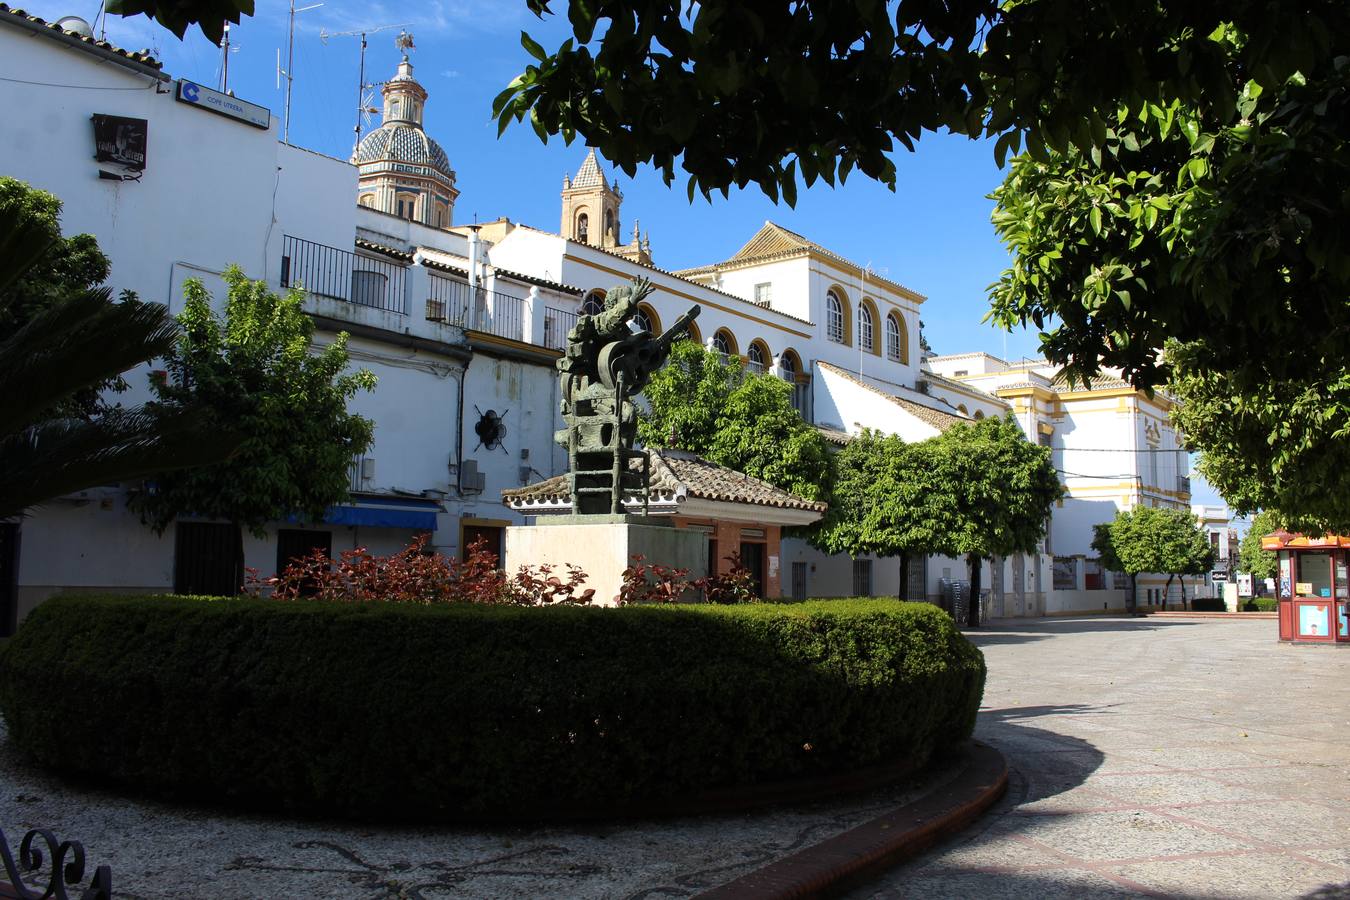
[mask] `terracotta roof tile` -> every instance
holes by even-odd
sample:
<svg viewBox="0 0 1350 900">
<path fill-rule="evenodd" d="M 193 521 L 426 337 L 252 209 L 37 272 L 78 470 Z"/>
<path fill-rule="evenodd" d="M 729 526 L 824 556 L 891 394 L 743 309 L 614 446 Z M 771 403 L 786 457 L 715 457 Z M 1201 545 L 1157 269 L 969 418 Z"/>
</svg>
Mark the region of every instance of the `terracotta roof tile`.
<svg viewBox="0 0 1350 900">
<path fill-rule="evenodd" d="M 654 494 L 661 496 L 673 496 L 681 492 L 690 497 L 706 500 L 822 512 L 827 509 L 827 504 L 802 498 L 773 486 L 764 481 L 716 464 L 690 453 L 678 450 L 649 450 L 651 457 L 651 487 Z M 523 487 L 506 489 L 501 492 L 503 500 L 570 501 L 566 474 Z M 629 465 L 635 469 L 640 468 L 640 460 L 632 460 Z"/>
<path fill-rule="evenodd" d="M 55 22 L 49 22 L 39 17 L 29 14 L 21 8 L 12 7 L 5 3 L 0 3 L 0 22 L 5 18 L 16 19 L 28 27 L 37 26 L 49 29 L 67 40 L 113 54 L 135 64 L 154 70 L 161 81 L 168 78 L 158 72 L 163 68 L 163 63 L 151 55 L 149 50 L 131 51 L 116 46 L 108 42 L 85 36 L 58 26 Z"/>
</svg>

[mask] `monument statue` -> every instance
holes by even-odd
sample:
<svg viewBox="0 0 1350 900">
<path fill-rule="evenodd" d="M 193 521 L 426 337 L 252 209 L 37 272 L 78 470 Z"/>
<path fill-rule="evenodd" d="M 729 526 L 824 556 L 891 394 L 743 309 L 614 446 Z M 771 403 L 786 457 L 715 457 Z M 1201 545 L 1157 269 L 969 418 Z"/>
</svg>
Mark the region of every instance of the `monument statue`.
<svg viewBox="0 0 1350 900">
<path fill-rule="evenodd" d="M 636 409 L 633 398 L 644 389 L 650 378 L 667 360 L 672 342 L 688 334 L 689 325 L 701 311 L 695 304 L 659 337 L 630 325 L 638 312 L 638 304 L 655 290 L 648 279 L 639 279 L 608 291 L 603 310 L 595 315 L 581 315 L 569 334 L 564 356 L 556 362 L 560 373 L 561 411 L 567 427 L 555 435 L 557 442 L 567 448 L 569 463 L 568 481 L 575 515 L 622 515 L 625 495 L 642 494 L 645 513 L 651 466 L 646 452 L 632 449 L 636 433 Z M 640 471 L 629 466 L 632 460 L 641 460 Z"/>
</svg>

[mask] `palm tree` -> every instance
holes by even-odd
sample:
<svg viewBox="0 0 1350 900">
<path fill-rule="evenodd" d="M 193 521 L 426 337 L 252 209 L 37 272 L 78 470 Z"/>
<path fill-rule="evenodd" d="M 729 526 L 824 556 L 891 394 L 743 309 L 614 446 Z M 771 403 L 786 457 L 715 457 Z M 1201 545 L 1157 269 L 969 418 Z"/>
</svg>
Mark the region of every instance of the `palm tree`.
<svg viewBox="0 0 1350 900">
<path fill-rule="evenodd" d="M 219 434 L 202 415 L 185 413 L 167 420 L 138 408 L 105 410 L 89 418 L 63 411 L 63 403 L 79 391 L 99 385 L 142 362 L 166 354 L 177 340 L 178 328 L 165 307 L 132 299 L 114 302 L 109 288 L 70 290 L 48 302 L 0 340 L 0 518 L 16 516 L 38 503 L 81 489 L 149 475 L 161 471 L 216 462 L 228 457 L 239 443 L 236 436 Z M 59 231 L 22 203 L 0 203 L 0 320 L 23 300 L 16 290 L 25 274 L 59 248 Z"/>
</svg>

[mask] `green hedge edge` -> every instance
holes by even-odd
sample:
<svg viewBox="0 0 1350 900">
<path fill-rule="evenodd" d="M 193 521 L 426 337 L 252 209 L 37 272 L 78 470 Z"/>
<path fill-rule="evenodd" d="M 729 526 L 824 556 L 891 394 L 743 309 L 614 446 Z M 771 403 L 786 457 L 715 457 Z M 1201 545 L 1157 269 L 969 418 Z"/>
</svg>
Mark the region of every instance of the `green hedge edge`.
<svg viewBox="0 0 1350 900">
<path fill-rule="evenodd" d="M 850 771 L 870 765 L 909 762 L 916 766 L 971 736 L 985 681 L 984 657 L 937 607 L 886 600 L 836 600 L 787 605 L 515 608 L 457 605 L 345 604 L 238 599 L 66 595 L 42 603 L 0 654 L 0 704 L 12 741 L 44 766 L 109 779 L 155 795 L 343 817 L 447 821 L 478 817 L 547 816 L 640 805 L 699 791 Z"/>
</svg>

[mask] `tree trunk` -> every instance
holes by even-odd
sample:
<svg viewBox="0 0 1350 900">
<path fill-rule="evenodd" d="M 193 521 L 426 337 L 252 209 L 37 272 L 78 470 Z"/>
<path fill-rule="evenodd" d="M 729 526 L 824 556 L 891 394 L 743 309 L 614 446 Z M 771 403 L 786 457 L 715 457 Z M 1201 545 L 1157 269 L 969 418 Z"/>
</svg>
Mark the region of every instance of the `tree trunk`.
<svg viewBox="0 0 1350 900">
<path fill-rule="evenodd" d="M 1181 590 L 1181 598 L 1183 611 L 1188 610 L 1186 591 L 1185 590 L 1184 575 L 1178 577 Z"/>
<path fill-rule="evenodd" d="M 1130 593 L 1127 603 L 1127 611 L 1132 615 L 1138 614 L 1137 593 L 1137 573 L 1130 575 L 1131 584 Z"/>
<path fill-rule="evenodd" d="M 980 600 L 981 580 L 982 558 L 975 554 L 970 554 L 967 558 L 971 568 L 971 576 L 970 580 L 971 590 L 968 605 L 967 626 L 974 628 L 980 627 Z"/>
<path fill-rule="evenodd" d="M 1169 574 L 1169 578 L 1165 585 L 1162 600 L 1162 610 L 1166 612 L 1168 602 L 1170 595 L 1170 586 L 1175 576 L 1174 574 Z"/>
<path fill-rule="evenodd" d="M 898 599 L 902 600 L 908 600 L 910 569 L 909 554 L 902 551 L 899 555 L 899 577 L 900 581 L 897 593 Z"/>
<path fill-rule="evenodd" d="M 234 591 L 236 595 L 243 593 L 245 581 L 245 560 L 242 524 L 238 521 L 232 521 L 235 533 L 234 544 L 234 554 L 235 560 L 233 576 Z"/>
</svg>

